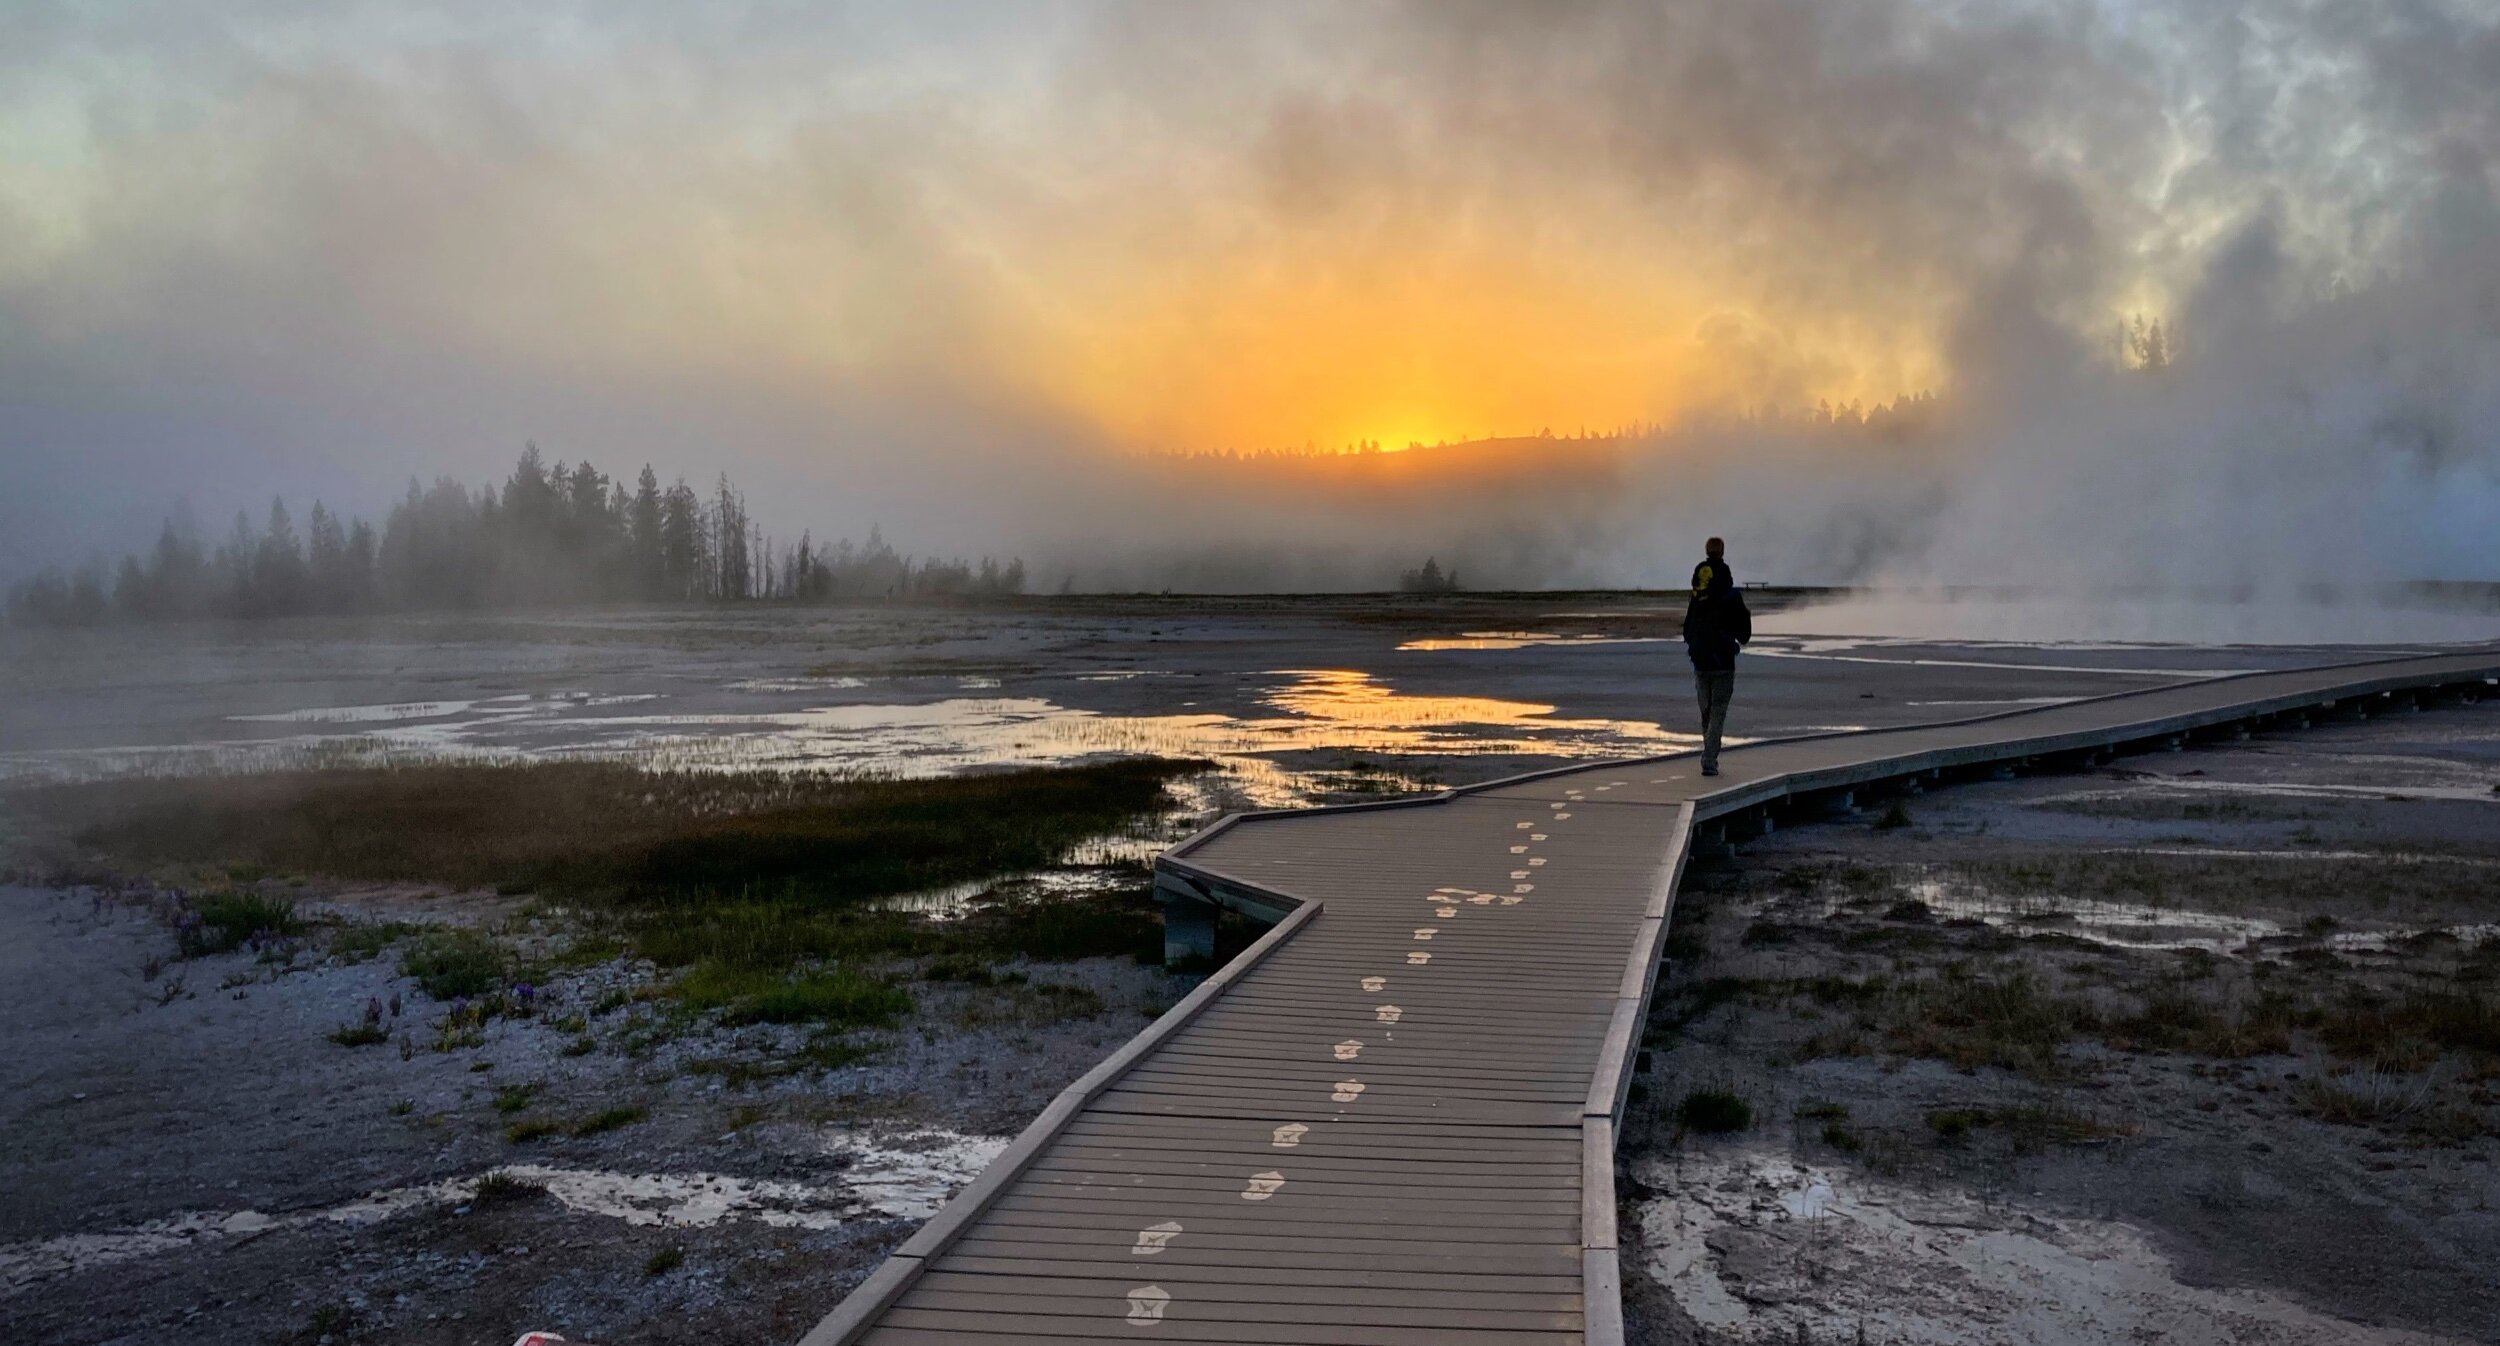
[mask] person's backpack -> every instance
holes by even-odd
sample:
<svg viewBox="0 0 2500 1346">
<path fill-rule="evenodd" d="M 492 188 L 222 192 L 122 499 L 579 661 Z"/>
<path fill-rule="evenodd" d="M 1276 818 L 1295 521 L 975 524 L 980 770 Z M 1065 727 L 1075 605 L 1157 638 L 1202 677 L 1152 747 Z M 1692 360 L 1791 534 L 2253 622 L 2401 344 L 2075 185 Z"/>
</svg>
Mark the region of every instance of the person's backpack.
<svg viewBox="0 0 2500 1346">
<path fill-rule="evenodd" d="M 1727 617 L 1728 634 L 1740 645 L 1749 643 L 1752 637 L 1751 615 L 1743 596 L 1742 590 L 1731 586 L 1725 597 L 1734 605 Z"/>
</svg>

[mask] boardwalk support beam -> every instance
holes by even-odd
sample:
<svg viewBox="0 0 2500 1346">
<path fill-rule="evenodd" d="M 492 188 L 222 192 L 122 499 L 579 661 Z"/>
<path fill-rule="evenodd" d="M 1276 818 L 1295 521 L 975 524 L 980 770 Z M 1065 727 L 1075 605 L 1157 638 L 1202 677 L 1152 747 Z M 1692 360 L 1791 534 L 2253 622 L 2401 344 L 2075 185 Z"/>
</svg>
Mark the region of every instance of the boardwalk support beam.
<svg viewBox="0 0 2500 1346">
<path fill-rule="evenodd" d="M 1211 901 L 1192 895 L 1176 892 L 1159 885 L 1155 893 L 1162 910 L 1164 933 L 1164 961 L 1167 969 L 1180 972 L 1203 972 L 1214 966 L 1219 908 Z"/>
</svg>

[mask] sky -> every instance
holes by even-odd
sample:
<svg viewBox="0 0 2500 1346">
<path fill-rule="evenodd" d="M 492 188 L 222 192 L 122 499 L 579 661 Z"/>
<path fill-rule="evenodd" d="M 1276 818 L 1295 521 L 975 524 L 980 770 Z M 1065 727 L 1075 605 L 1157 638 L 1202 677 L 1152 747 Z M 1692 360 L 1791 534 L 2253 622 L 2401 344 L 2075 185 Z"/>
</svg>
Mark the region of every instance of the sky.
<svg viewBox="0 0 2500 1346">
<path fill-rule="evenodd" d="M 1889 0 L 891 4 L 0 3 L 0 574 L 143 542 L 178 501 L 210 524 L 279 490 L 374 514 L 415 475 L 498 476 L 524 441 L 616 471 L 731 472 L 776 532 L 885 530 L 925 550 L 1023 550 L 1088 583 L 1153 585 L 1181 559 L 1231 556 L 1240 586 L 1369 584 L 1426 549 L 1475 556 L 1507 583 L 1649 583 L 1673 574 L 1696 529 L 1745 530 L 1763 567 L 1794 579 L 2287 582 L 2500 575 L 2500 2 Z M 1384 517 L 1324 500 L 1232 511 L 1137 465 L 1146 453 L 1436 440 L 1653 426 L 1622 492 Z M 1931 393 L 1953 412 L 1929 440 L 1898 453 L 1778 429 L 1782 414 Z M 2116 334 L 2136 314 L 2174 330 L 2180 359 L 2158 380 L 2123 371 Z"/>
</svg>

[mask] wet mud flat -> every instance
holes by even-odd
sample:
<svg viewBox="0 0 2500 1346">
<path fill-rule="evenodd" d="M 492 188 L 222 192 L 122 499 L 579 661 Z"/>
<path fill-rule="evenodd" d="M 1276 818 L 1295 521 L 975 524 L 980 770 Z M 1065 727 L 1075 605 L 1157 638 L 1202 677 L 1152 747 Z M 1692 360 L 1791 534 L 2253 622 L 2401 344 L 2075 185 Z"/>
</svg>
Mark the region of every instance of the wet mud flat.
<svg viewBox="0 0 2500 1346">
<path fill-rule="evenodd" d="M 2481 1342 L 2500 1339 L 2500 876 L 2500 709 L 2486 703 L 2120 761 L 2104 771 L 1953 785 L 1757 839 L 1732 860 L 1696 866 L 1680 899 L 1622 1154 L 1627 1308 L 1636 1341 L 1690 1343 Z"/>
<path fill-rule="evenodd" d="M 1653 593 L 1041 600 L 971 608 L 622 609 L 501 616 L 282 621 L 11 633 L 0 644 L 0 781 L 450 759 L 499 761 L 592 758 L 689 769 L 813 769 L 923 775 L 1134 754 L 1211 759 L 1227 766 L 1226 803 L 1268 807 L 1480 780 L 1540 765 L 1691 747 L 1692 685 L 1678 634 L 1682 599 Z M 1815 635 L 1811 594 L 1765 594 L 1731 733 L 1760 736 L 1949 719 L 2236 670 L 2330 662 L 2370 651 L 2281 647 L 1959 644 Z"/>
</svg>

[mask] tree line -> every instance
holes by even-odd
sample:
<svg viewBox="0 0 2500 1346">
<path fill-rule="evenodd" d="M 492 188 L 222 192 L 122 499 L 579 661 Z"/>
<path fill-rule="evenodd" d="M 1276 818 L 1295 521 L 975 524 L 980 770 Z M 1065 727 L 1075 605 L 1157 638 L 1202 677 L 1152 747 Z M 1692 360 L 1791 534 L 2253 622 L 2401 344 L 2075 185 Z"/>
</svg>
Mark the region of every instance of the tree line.
<svg viewBox="0 0 2500 1346">
<path fill-rule="evenodd" d="M 705 494 L 680 479 L 664 489 L 648 464 L 631 487 L 584 462 L 549 466 L 532 443 L 502 485 L 471 489 L 445 476 L 426 489 L 413 480 L 378 529 L 314 503 L 300 530 L 282 498 L 274 498 L 261 525 L 239 511 L 225 539 L 210 546 L 185 524 L 168 518 L 154 546 L 109 563 L 100 555 L 77 569 L 49 568 L 9 589 L 6 606 L 12 624 L 72 626 L 131 620 L 459 610 L 619 601 L 730 602 L 767 599 L 821 602 L 1004 596 L 1024 590 L 1024 563 L 917 558 L 899 552 L 873 528 L 866 542 L 774 541 L 761 531 L 726 474 Z"/>
</svg>

